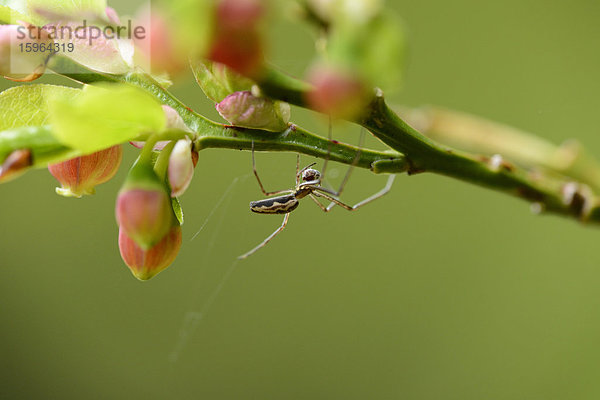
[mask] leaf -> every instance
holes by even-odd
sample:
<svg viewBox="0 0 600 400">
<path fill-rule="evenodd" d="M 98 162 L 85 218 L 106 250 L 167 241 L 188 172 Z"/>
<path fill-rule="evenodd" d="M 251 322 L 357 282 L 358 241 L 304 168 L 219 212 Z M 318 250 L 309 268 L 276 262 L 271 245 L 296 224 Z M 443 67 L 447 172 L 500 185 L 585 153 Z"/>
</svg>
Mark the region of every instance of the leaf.
<svg viewBox="0 0 600 400">
<path fill-rule="evenodd" d="M 77 89 L 60 86 L 42 84 L 13 87 L 0 93 L 0 160 L 3 160 L 14 151 L 22 149 L 29 149 L 33 154 L 33 167 L 44 167 L 49 162 L 53 162 L 78 155 L 78 152 L 71 149 L 58 141 L 52 134 L 49 125 L 49 102 L 51 97 L 59 95 L 66 99 L 74 99 L 81 91 Z"/>
<path fill-rule="evenodd" d="M 17 11 L 10 8 L 6 6 L 0 5 L 0 24 L 17 24 L 17 21 L 23 21 L 27 19 L 25 16 Z M 0 1 L 0 4 L 2 4 L 2 1 Z"/>
<path fill-rule="evenodd" d="M 222 101 L 226 97 L 234 92 L 250 90 L 253 84 L 253 81 L 237 73 L 225 65 L 208 61 L 197 61 L 192 63 L 191 67 L 197 82 L 207 97 L 217 103 Z"/>
<path fill-rule="evenodd" d="M 0 131 L 18 127 L 37 126 L 42 126 L 49 123 L 49 99 L 55 96 L 59 96 L 69 101 L 74 99 L 82 90 L 61 86 L 42 84 L 35 85 L 26 85 L 10 88 L 0 93 Z"/>
<path fill-rule="evenodd" d="M 183 225 L 184 221 L 184 217 L 183 210 L 180 203 L 179 199 L 176 197 L 172 198 L 171 199 L 171 200 L 173 211 L 180 225 Z"/>
<path fill-rule="evenodd" d="M 21 127 L 0 131 L 0 164 L 4 161 L 6 157 L 16 150 L 28 149 L 32 151 L 33 167 L 44 167 L 49 163 L 57 162 L 78 156 L 80 154 L 65 146 L 58 141 L 51 132 L 50 127 L 46 126 L 38 127 Z"/>
<path fill-rule="evenodd" d="M 30 10 L 41 9 L 53 12 L 53 13 L 71 15 L 81 12 L 91 12 L 100 15 L 104 15 L 107 4 L 107 0 L 71 0 L 67 1 L 61 0 L 26 0 L 27 5 Z"/>
<path fill-rule="evenodd" d="M 84 66 L 95 71 L 112 74 L 124 74 L 132 70 L 134 49 L 133 41 L 124 37 L 120 39 L 114 38 L 110 38 L 99 32 L 103 31 L 106 27 L 103 23 L 91 24 L 82 30 L 82 21 L 71 21 L 67 22 L 53 23 L 46 25 L 46 29 L 56 38 L 55 42 L 63 46 L 67 46 L 71 44 L 74 51 L 62 53 L 67 57 Z M 78 34 L 66 34 L 63 32 L 76 32 L 80 30 Z"/>
<path fill-rule="evenodd" d="M 4 8 L 8 8 L 20 14 L 16 19 L 20 19 L 41 26 L 49 20 L 40 14 L 68 15 L 70 16 L 78 14 L 94 15 L 104 17 L 107 4 L 105 0 L 71 0 L 67 1 L 61 0 L 0 0 L 0 5 Z M 0 11 L 0 18 L 2 15 L 2 11 Z"/>
<path fill-rule="evenodd" d="M 50 103 L 50 113 L 53 132 L 62 143 L 86 154 L 92 153 L 131 140 L 145 140 L 149 134 L 163 131 L 166 124 L 166 118 L 160 105 L 154 97 L 140 89 L 130 85 L 120 84 L 118 85 L 86 86 L 81 94 L 74 100 L 58 96 Z"/>
</svg>

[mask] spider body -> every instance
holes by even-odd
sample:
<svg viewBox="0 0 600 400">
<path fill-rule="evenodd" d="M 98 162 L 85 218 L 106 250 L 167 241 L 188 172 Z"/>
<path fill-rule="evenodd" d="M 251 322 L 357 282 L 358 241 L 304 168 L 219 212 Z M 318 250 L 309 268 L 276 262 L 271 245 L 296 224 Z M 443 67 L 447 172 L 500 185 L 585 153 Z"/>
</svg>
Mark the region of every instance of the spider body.
<svg viewBox="0 0 600 400">
<path fill-rule="evenodd" d="M 285 214 L 281 226 L 257 246 L 238 258 L 243 259 L 253 254 L 268 243 L 274 237 L 286 227 L 291 212 L 297 208 L 302 198 L 309 197 L 317 204 L 322 211 L 329 212 L 336 204 L 349 211 L 353 211 L 385 195 L 391 188 L 395 175 L 390 175 L 386 185 L 383 189 L 353 206 L 347 205 L 338 199 L 352 170 L 354 163 L 348 170 L 337 192 L 322 186 L 322 175 L 318 170 L 311 168 L 315 163 L 310 164 L 301 170 L 299 168 L 299 155 L 297 156 L 296 171 L 296 183 L 294 189 L 283 190 L 271 192 L 266 191 L 257 173 L 254 155 L 254 142 L 252 142 L 252 161 L 253 171 L 263 195 L 274 197 L 250 202 L 250 211 L 261 214 Z M 317 198 L 323 198 L 331 202 L 326 208 Z M 360 154 L 360 148 L 354 161 L 357 161 Z M 326 160 L 323 168 L 325 172 Z"/>
<path fill-rule="evenodd" d="M 299 204 L 299 202 L 294 192 L 292 194 L 274 197 L 261 200 L 255 201 L 250 202 L 250 208 L 252 212 L 263 214 L 285 214 L 289 213 L 297 208 Z"/>
<path fill-rule="evenodd" d="M 316 189 L 312 184 L 319 184 L 320 180 L 320 172 L 314 169 L 310 169 L 311 164 L 302 171 L 302 181 L 306 183 L 297 183 L 295 190 L 283 191 L 290 193 L 288 194 L 250 202 L 250 208 L 252 212 L 263 214 L 285 214 L 289 213 L 297 208 L 299 204 L 299 200 L 313 193 Z"/>
</svg>

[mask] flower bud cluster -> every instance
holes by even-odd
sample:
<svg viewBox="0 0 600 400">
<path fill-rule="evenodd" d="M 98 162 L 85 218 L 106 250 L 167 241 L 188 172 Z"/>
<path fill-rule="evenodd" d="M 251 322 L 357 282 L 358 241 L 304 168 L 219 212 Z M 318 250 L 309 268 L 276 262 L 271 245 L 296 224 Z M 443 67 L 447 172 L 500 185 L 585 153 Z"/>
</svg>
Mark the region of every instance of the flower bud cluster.
<svg viewBox="0 0 600 400">
<path fill-rule="evenodd" d="M 116 204 L 116 217 L 119 227 L 119 247 L 122 258 L 135 277 L 141 280 L 149 279 L 168 267 L 174 260 L 180 248 L 182 235 L 179 221 L 174 213 L 172 197 L 181 196 L 190 184 L 197 159 L 197 153 L 193 148 L 192 142 L 188 137 L 173 143 L 168 143 L 161 149 L 155 165 L 144 156 L 144 152 L 152 149 L 145 148 L 137 162 L 130 171 L 126 181 L 119 193 Z M 146 143 L 146 146 L 154 147 L 154 143 Z"/>
<path fill-rule="evenodd" d="M 174 259 L 181 243 L 181 230 L 172 208 L 171 201 L 166 184 L 154 171 L 152 163 L 140 158 L 131 169 L 125 183 L 119 192 L 116 203 L 116 217 L 119 228 L 119 247 L 123 259 L 135 276 L 139 279 L 144 280 L 148 279 L 169 266 Z"/>
</svg>

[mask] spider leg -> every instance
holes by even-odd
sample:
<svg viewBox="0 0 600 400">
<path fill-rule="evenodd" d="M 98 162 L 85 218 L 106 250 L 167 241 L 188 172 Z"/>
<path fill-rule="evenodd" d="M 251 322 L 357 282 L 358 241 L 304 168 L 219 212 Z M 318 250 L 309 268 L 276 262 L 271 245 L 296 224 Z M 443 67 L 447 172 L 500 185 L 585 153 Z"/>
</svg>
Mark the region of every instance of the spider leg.
<svg viewBox="0 0 600 400">
<path fill-rule="evenodd" d="M 329 212 L 336 204 L 344 208 L 349 211 L 353 211 L 354 207 L 350 206 L 331 196 L 329 194 L 317 192 L 316 191 L 312 193 L 317 197 L 322 197 L 331 202 L 325 209 L 325 207 L 321 205 L 321 209 L 325 212 Z"/>
<path fill-rule="evenodd" d="M 312 193 L 308 195 L 321 209 L 321 210 L 325 212 L 329 212 L 329 210 L 322 204 L 321 203 Z"/>
<path fill-rule="evenodd" d="M 384 188 L 353 206 L 350 206 L 333 197 L 319 187 L 314 188 L 314 190 L 311 196 L 314 194 L 315 196 L 324 198 L 332 202 L 325 208 L 319 203 L 324 212 L 329 212 L 336 204 L 344 208 L 349 211 L 353 211 L 385 195 L 390 191 L 396 175 L 392 174 L 388 179 Z"/>
<path fill-rule="evenodd" d="M 263 247 L 279 233 L 286 227 L 289 217 L 289 213 L 286 213 L 284 217 L 283 221 L 280 227 L 278 228 L 269 236 L 262 242 L 254 248 L 246 253 L 238 257 L 238 259 L 244 259 L 255 253 L 257 251 Z"/>
<path fill-rule="evenodd" d="M 252 141 L 252 162 L 253 172 L 256 178 L 258 183 L 261 190 L 264 195 L 268 196 L 285 193 L 289 193 L 291 191 L 289 190 L 280 190 L 278 191 L 268 192 L 265 190 L 263 185 L 259 177 L 256 167 L 254 149 L 254 141 Z M 299 161 L 296 162 L 299 163 Z"/>
<path fill-rule="evenodd" d="M 297 153 L 296 168 L 296 186 L 298 186 L 300 182 L 300 175 L 301 175 L 299 170 L 300 160 L 300 155 L 301 154 Z"/>
<path fill-rule="evenodd" d="M 364 141 L 365 133 L 365 129 L 361 127 L 361 131 L 359 141 L 358 149 L 356 153 L 355 157 L 351 165 L 347 170 L 338 190 L 337 191 L 329 190 L 326 192 L 338 198 L 342 193 L 345 187 L 346 183 L 347 183 L 354 168 L 358 162 L 360 158 Z M 323 172 L 322 178 L 323 180 L 325 176 Z"/>
</svg>

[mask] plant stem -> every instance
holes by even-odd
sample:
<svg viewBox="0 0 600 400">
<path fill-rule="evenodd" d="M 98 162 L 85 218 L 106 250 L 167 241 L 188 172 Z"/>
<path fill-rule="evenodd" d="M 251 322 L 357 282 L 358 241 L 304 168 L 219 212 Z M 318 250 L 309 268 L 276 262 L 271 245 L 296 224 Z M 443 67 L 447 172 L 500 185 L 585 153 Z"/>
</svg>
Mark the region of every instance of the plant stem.
<svg viewBox="0 0 600 400">
<path fill-rule="evenodd" d="M 551 175 L 537 171 L 529 171 L 499 157 L 478 156 L 450 148 L 436 142 L 417 131 L 393 112 L 386 104 L 381 91 L 377 90 L 365 117 L 354 121 L 399 153 L 386 153 L 362 150 L 356 166 L 371 169 L 375 172 L 407 172 L 411 174 L 423 172 L 432 172 L 452 177 L 520 197 L 535 204 L 541 210 L 574 217 L 582 221 L 600 222 L 600 206 L 597 197 L 587 185 L 562 176 Z M 292 125 L 283 132 L 271 132 L 227 126 L 215 123 L 199 115 L 185 106 L 150 77 L 139 72 L 120 76 L 80 72 L 66 75 L 82 83 L 92 83 L 100 81 L 126 82 L 136 85 L 152 94 L 163 103 L 173 107 L 197 134 L 194 142 L 197 150 L 210 147 L 221 148 L 251 149 L 254 141 L 256 150 L 275 151 L 292 151 L 351 164 L 358 149 L 352 146 L 329 141 Z M 258 83 L 263 93 L 273 98 L 303 107 L 308 107 L 304 99 L 311 86 L 272 69 L 267 69 Z M 62 58 L 61 63 L 72 62 Z"/>
<path fill-rule="evenodd" d="M 127 83 L 137 86 L 151 94 L 161 102 L 176 110 L 189 128 L 195 132 L 192 138 L 196 151 L 208 148 L 223 148 L 243 150 L 251 150 L 253 141 L 255 150 L 260 151 L 286 151 L 304 154 L 356 166 L 362 168 L 370 169 L 376 173 L 399 173 L 407 171 L 408 166 L 403 155 L 396 152 L 359 149 L 355 146 L 329 140 L 305 130 L 294 124 L 290 124 L 288 128 L 281 132 L 274 132 L 257 129 L 250 129 L 221 124 L 211 121 L 187 107 L 149 76 L 143 73 L 135 72 L 125 75 L 112 75 L 90 71 L 66 57 L 58 55 L 51 59 L 49 67 L 63 75 L 80 83 L 91 84 L 100 82 Z M 357 160 L 355 156 L 361 151 Z"/>
<path fill-rule="evenodd" d="M 542 210 L 569 216 L 573 216 L 582 221 L 600 222 L 600 205 L 597 197 L 586 183 L 575 182 L 567 177 L 550 175 L 537 171 L 528 171 L 499 157 L 477 156 L 441 145 L 417 131 L 394 113 L 386 104 L 382 92 L 378 89 L 366 115 L 355 122 L 365 127 L 374 135 L 395 150 L 404 154 L 409 165 L 408 173 L 432 172 L 452 177 L 520 197 L 539 206 Z M 275 99 L 287 101 L 297 106 L 308 107 L 306 102 L 309 86 L 271 68 L 263 76 L 263 80 L 259 84 L 265 94 Z"/>
<path fill-rule="evenodd" d="M 501 154 L 517 164 L 527 168 L 541 168 L 561 175 L 570 177 L 587 184 L 596 191 L 600 191 L 600 164 L 584 150 L 582 145 L 575 140 L 571 139 L 558 146 L 544 139 L 510 126 L 465 113 L 434 106 L 428 106 L 416 109 L 398 108 L 398 112 L 414 126 L 430 138 L 452 147 L 489 156 L 496 154 Z"/>
</svg>

